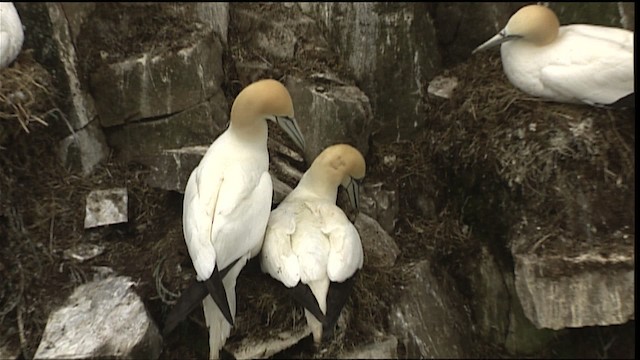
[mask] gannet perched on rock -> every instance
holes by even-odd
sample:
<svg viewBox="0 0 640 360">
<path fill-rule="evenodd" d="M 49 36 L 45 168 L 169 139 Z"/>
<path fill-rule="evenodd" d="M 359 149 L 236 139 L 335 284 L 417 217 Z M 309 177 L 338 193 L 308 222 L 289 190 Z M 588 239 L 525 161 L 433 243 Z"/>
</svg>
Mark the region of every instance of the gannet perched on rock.
<svg viewBox="0 0 640 360">
<path fill-rule="evenodd" d="M 0 69 L 7 67 L 10 63 L 14 61 L 20 52 L 24 41 L 24 35 L 21 21 L 13 2 L 0 2 Z"/>
<path fill-rule="evenodd" d="M 288 91 L 280 82 L 268 79 L 255 82 L 241 91 L 232 105 L 229 128 L 214 141 L 190 176 L 185 189 L 183 208 L 183 230 L 187 248 L 197 274 L 197 280 L 205 283 L 209 296 L 204 297 L 203 306 L 206 323 L 209 330 L 210 359 L 218 358 L 220 350 L 230 334 L 236 308 L 236 279 L 247 261 L 259 253 L 270 212 L 273 194 L 271 177 L 268 171 L 269 161 L 267 146 L 268 129 L 267 120 L 273 120 L 279 124 L 298 146 L 304 149 L 304 141 L 294 117 L 294 108 Z M 206 294 L 201 287 L 196 286 L 182 294 L 193 299 L 182 299 L 182 304 L 175 307 L 187 311 L 193 308 L 193 301 L 200 301 Z M 176 318 L 184 318 L 188 314 L 179 314 Z"/>
<path fill-rule="evenodd" d="M 611 105 L 622 99 L 632 103 L 634 98 L 634 33 L 626 29 L 585 24 L 559 25 L 559 20 L 551 9 L 540 5 L 528 5 L 517 11 L 509 20 L 505 28 L 492 38 L 476 48 L 474 52 L 501 45 L 501 56 L 504 72 L 512 84 L 526 93 L 557 102 L 576 103 L 584 103 L 592 105 Z"/>
<path fill-rule="evenodd" d="M 363 249 L 358 232 L 342 210 L 336 205 L 338 185 L 346 187 L 352 205 L 358 207 L 358 184 L 356 180 L 365 177 L 365 161 L 361 153 L 350 145 L 340 144 L 328 147 L 315 159 L 311 166 L 303 175 L 295 189 L 271 212 L 260 258 L 262 270 L 281 282 L 288 288 L 292 289 L 291 295 L 304 306 L 306 319 L 316 345 L 331 335 L 336 322 L 353 286 L 354 275 L 363 265 Z"/>
</svg>

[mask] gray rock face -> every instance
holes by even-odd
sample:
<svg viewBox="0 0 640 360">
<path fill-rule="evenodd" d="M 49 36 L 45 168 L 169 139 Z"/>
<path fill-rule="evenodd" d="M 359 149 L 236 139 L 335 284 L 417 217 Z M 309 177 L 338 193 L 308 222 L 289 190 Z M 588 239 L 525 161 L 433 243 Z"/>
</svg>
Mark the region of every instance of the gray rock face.
<svg viewBox="0 0 640 360">
<path fill-rule="evenodd" d="M 513 273 L 501 266 L 485 245 L 483 246 L 476 261 L 469 265 L 469 281 L 473 296 L 472 307 L 477 334 L 489 343 L 504 346 L 509 353 L 516 356 L 532 354 L 543 349 L 556 334 L 552 331 L 545 329 L 537 329 L 525 316 L 515 289 Z"/>
<path fill-rule="evenodd" d="M 342 359 L 394 359 L 398 357 L 397 351 L 398 339 L 393 336 L 386 336 L 372 343 L 361 346 L 351 351 L 337 355 L 337 358 Z"/>
<path fill-rule="evenodd" d="M 295 115 L 306 142 L 305 159 L 309 165 L 320 152 L 329 146 L 338 143 L 348 143 L 355 146 L 365 157 L 368 151 L 368 139 L 372 129 L 372 112 L 367 96 L 355 86 L 344 86 L 318 87 L 309 81 L 293 77 L 288 77 L 285 84 L 291 95 L 295 108 Z"/>
<path fill-rule="evenodd" d="M 70 135 L 61 142 L 59 153 L 64 164 L 73 171 L 79 172 L 84 176 L 89 175 L 97 164 L 101 162 L 108 154 L 108 149 L 101 129 L 96 123 L 96 109 L 92 98 L 87 92 L 85 86 L 78 75 L 78 58 L 73 42 L 74 38 L 72 31 L 77 22 L 75 17 L 67 17 L 65 7 L 59 3 L 40 3 L 27 6 L 17 5 L 22 17 L 23 25 L 28 29 L 35 29 L 39 31 L 29 31 L 27 45 L 36 49 L 35 56 L 37 60 L 48 68 L 54 76 L 54 84 L 59 94 L 57 102 L 61 110 L 66 116 L 67 126 L 75 131 L 75 135 Z M 79 7 L 76 12 L 80 14 L 85 7 Z"/>
<path fill-rule="evenodd" d="M 109 150 L 104 133 L 97 122 L 92 122 L 84 128 L 79 130 L 63 139 L 59 145 L 59 154 L 61 161 L 66 167 L 79 172 L 86 176 L 92 172 L 96 165 L 108 156 Z"/>
<path fill-rule="evenodd" d="M 397 191 L 388 189 L 384 183 L 367 183 L 365 182 L 361 189 L 360 198 L 360 208 L 363 213 L 367 214 L 376 220 L 387 233 L 391 234 L 394 232 L 399 210 L 399 195 Z"/>
<path fill-rule="evenodd" d="M 34 358 L 45 359 L 115 358 L 138 358 L 157 359 L 162 349 L 162 339 L 156 326 L 149 316 L 142 302 L 132 288 L 133 283 L 128 277 L 110 277 L 104 280 L 87 283 L 77 288 L 63 307 L 51 313 Z"/>
<path fill-rule="evenodd" d="M 228 120 L 225 96 L 220 92 L 211 101 L 203 102 L 185 110 L 158 120 L 148 121 L 143 121 L 107 129 L 106 133 L 108 141 L 111 147 L 117 150 L 119 155 L 128 160 L 135 159 L 145 155 L 160 154 L 163 150 L 180 148 L 199 145 L 211 144 L 218 135 L 224 130 Z"/>
<path fill-rule="evenodd" d="M 173 149 L 165 150 L 158 154 L 143 156 L 138 160 L 149 166 L 150 172 L 145 181 L 151 186 L 166 190 L 184 192 L 189 176 L 206 152 L 209 146 L 195 146 L 178 149 Z"/>
<path fill-rule="evenodd" d="M 223 44 L 227 45 L 228 37 L 229 11 L 229 2 L 216 2 L 210 3 L 206 2 L 204 3 L 196 3 L 198 17 L 203 23 L 208 24 L 213 28 L 214 32 L 220 35 Z"/>
<path fill-rule="evenodd" d="M 59 3 L 40 3 L 27 6 L 18 6 L 25 29 L 38 29 L 37 34 L 33 31 L 27 31 L 32 36 L 24 37 L 30 42 L 24 43 L 37 50 L 35 56 L 38 61 L 44 64 L 47 69 L 52 69 L 51 73 L 55 75 L 55 87 L 60 91 L 59 106 L 66 115 L 70 126 L 75 130 L 83 128 L 96 118 L 96 110 L 92 99 L 87 93 L 78 76 L 78 60 L 70 30 L 72 25 L 65 14 L 65 8 Z"/>
<path fill-rule="evenodd" d="M 210 32 L 204 33 L 196 31 L 190 35 L 193 39 L 193 45 L 176 51 L 153 56 L 146 54 L 120 62 L 101 67 L 91 74 L 91 86 L 101 124 L 106 127 L 122 124 L 143 119 L 176 113 L 208 100 L 219 91 L 219 86 L 223 78 L 220 40 Z"/>
<path fill-rule="evenodd" d="M 392 306 L 389 317 L 391 331 L 405 347 L 405 358 L 463 358 L 467 356 L 466 340 L 468 336 L 467 330 L 471 325 L 466 315 L 462 302 L 457 297 L 457 291 L 451 286 L 453 282 L 449 279 L 446 284 L 440 284 L 433 274 L 427 261 L 422 261 L 403 269 L 411 280 L 404 290 L 402 296 L 397 303 Z"/>
<path fill-rule="evenodd" d="M 483 246 L 479 255 L 469 272 L 470 276 L 470 281 L 475 301 L 471 304 L 475 317 L 478 333 L 485 339 L 497 344 L 504 344 L 509 330 L 510 302 L 510 295 L 502 271 L 487 248 Z"/>
<path fill-rule="evenodd" d="M 441 2 L 434 5 L 434 22 L 438 36 L 438 41 L 441 45 L 443 63 L 449 67 L 466 60 L 470 55 L 472 50 L 494 35 L 504 27 L 512 14 L 527 3 L 521 2 L 516 3 L 486 2 L 469 3 Z"/>
<path fill-rule="evenodd" d="M 596 253 L 586 253 L 576 257 L 552 256 L 539 257 L 533 254 L 515 254 L 516 289 L 526 316 L 539 328 L 557 329 L 589 326 L 623 324 L 635 317 L 634 286 L 634 275 L 635 263 L 633 255 L 612 254 L 607 257 Z M 559 268 L 582 269 L 564 274 L 556 274 Z"/>
<path fill-rule="evenodd" d="M 397 139 L 410 139 L 416 128 L 423 124 L 426 118 L 420 110 L 422 99 L 426 93 L 424 86 L 440 69 L 440 59 L 434 26 L 425 3 L 364 3 L 314 3 L 304 4 L 300 7 L 324 26 L 329 43 L 334 45 L 343 60 L 352 70 L 362 89 L 369 96 L 376 117 L 375 121 L 380 130 L 376 135 L 384 140 Z"/>
<path fill-rule="evenodd" d="M 389 267 L 394 265 L 396 259 L 400 253 L 400 250 L 392 237 L 386 233 L 377 221 L 362 213 L 359 213 L 354 224 L 360 236 L 365 254 L 365 261 L 375 267 Z"/>
</svg>

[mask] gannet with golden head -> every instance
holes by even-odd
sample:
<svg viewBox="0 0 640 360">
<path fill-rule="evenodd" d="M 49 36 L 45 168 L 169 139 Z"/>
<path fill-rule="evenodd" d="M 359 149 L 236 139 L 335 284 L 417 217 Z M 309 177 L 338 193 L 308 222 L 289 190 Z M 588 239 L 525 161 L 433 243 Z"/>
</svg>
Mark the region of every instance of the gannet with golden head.
<svg viewBox="0 0 640 360">
<path fill-rule="evenodd" d="M 552 9 L 539 5 L 528 5 L 517 11 L 509 20 L 505 28 L 496 35 L 475 49 L 474 52 L 501 45 L 501 56 L 504 72 L 512 84 L 528 94 L 554 101 L 570 103 L 584 103 L 592 105 L 611 105 L 622 99 L 634 99 L 634 33 L 626 29 L 585 24 L 559 25 L 559 21 Z"/>
<path fill-rule="evenodd" d="M 14 61 L 20 52 L 24 41 L 24 35 L 21 21 L 18 13 L 13 3 L 11 2 L 0 2 L 0 69 L 7 67 L 10 63 Z"/>
<path fill-rule="evenodd" d="M 288 288 L 292 289 L 291 295 L 304 306 L 307 323 L 311 330 L 315 345 L 330 336 L 353 285 L 354 274 L 363 267 L 363 249 L 358 232 L 341 209 L 336 204 L 338 186 L 344 186 L 353 205 L 358 206 L 358 180 L 365 176 L 365 161 L 361 153 L 350 145 L 338 144 L 329 147 L 319 154 L 310 167 L 303 175 L 295 189 L 271 212 L 260 258 L 262 270 L 281 282 Z"/>
<path fill-rule="evenodd" d="M 258 81 L 244 88 L 237 96 L 232 106 L 229 127 L 214 141 L 190 176 L 185 189 L 183 208 L 183 230 L 187 248 L 197 274 L 197 280 L 205 283 L 209 296 L 204 297 L 203 306 L 206 323 L 209 330 L 210 359 L 218 358 L 219 352 L 229 336 L 236 310 L 236 280 L 241 270 L 249 259 L 257 255 L 260 251 L 272 203 L 272 181 L 268 171 L 269 161 L 267 146 L 268 127 L 267 120 L 273 120 L 279 124 L 298 146 L 304 149 L 304 140 L 295 119 L 292 100 L 286 88 L 278 81 L 269 79 Z M 201 298 L 198 291 L 187 291 L 184 296 L 195 296 L 198 302 Z"/>
</svg>

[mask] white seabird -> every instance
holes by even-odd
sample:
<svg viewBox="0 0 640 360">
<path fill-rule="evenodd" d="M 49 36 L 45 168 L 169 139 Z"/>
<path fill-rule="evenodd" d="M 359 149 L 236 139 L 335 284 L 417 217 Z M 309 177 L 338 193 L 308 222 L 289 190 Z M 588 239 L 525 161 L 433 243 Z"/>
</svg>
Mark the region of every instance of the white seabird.
<svg viewBox="0 0 640 360">
<path fill-rule="evenodd" d="M 314 343 L 318 344 L 331 335 L 336 322 L 353 286 L 354 275 L 363 265 L 363 249 L 359 235 L 355 227 L 340 208 L 336 205 L 338 186 L 342 185 L 346 188 L 353 206 L 358 206 L 358 184 L 355 179 L 362 179 L 365 174 L 365 161 L 361 153 L 350 145 L 338 144 L 326 148 L 314 161 L 311 166 L 303 175 L 295 189 L 271 212 L 260 258 L 262 270 L 281 282 L 291 290 L 291 295 L 304 306 L 307 323 L 312 332 Z"/>
<path fill-rule="evenodd" d="M 501 45 L 501 57 L 504 71 L 510 82 L 519 89 L 531 95 L 558 102 L 573 103 L 585 103 L 591 105 L 611 105 L 621 100 L 633 103 L 634 96 L 634 32 L 625 29 L 585 24 L 559 25 L 559 21 L 552 9 L 539 5 L 528 5 L 517 11 L 509 20 L 505 28 L 492 38 L 476 48 L 474 52 Z"/>
<path fill-rule="evenodd" d="M 11 2 L 0 2 L 0 69 L 5 68 L 14 61 L 20 52 L 24 41 L 24 35 L 21 21 L 18 13 L 13 3 Z"/>
<path fill-rule="evenodd" d="M 215 359 L 229 336 L 236 310 L 236 280 L 241 270 L 249 259 L 257 255 L 260 251 L 271 207 L 273 194 L 271 177 L 268 171 L 269 161 L 267 146 L 268 129 L 267 120 L 273 120 L 279 124 L 298 146 L 304 149 L 304 140 L 295 119 L 292 101 L 287 89 L 278 81 L 269 79 L 255 82 L 241 91 L 232 105 L 229 128 L 214 141 L 190 176 L 185 189 L 183 208 L 183 230 L 187 248 L 197 274 L 198 286 L 193 286 L 185 291 L 165 325 L 165 335 L 195 307 L 195 303 L 204 297 L 203 306 L 206 323 L 209 330 L 210 358 Z"/>
</svg>

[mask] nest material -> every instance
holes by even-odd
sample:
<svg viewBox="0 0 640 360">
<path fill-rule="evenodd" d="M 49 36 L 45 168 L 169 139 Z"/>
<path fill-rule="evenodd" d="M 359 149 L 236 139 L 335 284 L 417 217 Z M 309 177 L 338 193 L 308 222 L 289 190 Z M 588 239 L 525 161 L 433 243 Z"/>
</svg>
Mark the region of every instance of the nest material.
<svg viewBox="0 0 640 360">
<path fill-rule="evenodd" d="M 29 133 L 34 124 L 47 125 L 47 117 L 53 113 L 60 113 L 56 105 L 56 93 L 52 85 L 52 77 L 43 67 L 33 60 L 30 51 L 25 51 L 8 67 L 0 70 L 0 145 L 9 141 L 11 137 L 22 131 Z"/>
</svg>

